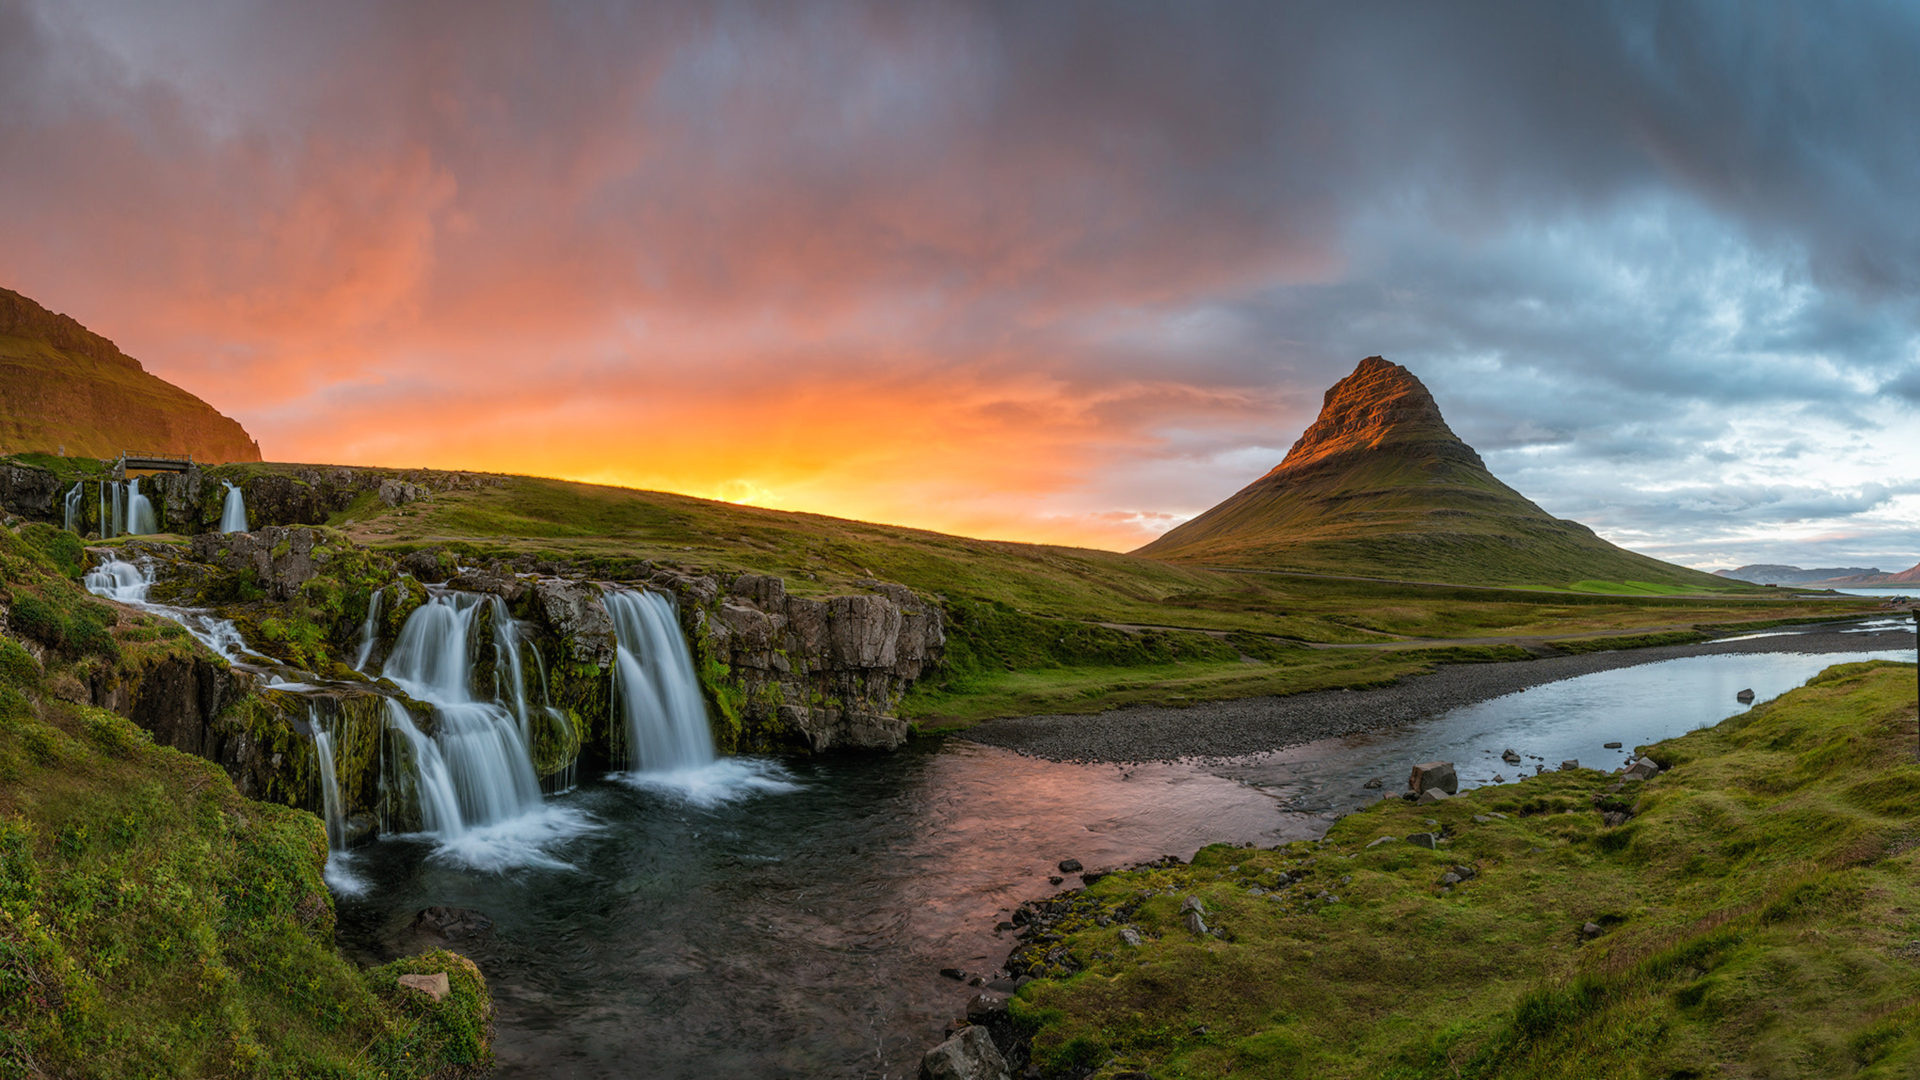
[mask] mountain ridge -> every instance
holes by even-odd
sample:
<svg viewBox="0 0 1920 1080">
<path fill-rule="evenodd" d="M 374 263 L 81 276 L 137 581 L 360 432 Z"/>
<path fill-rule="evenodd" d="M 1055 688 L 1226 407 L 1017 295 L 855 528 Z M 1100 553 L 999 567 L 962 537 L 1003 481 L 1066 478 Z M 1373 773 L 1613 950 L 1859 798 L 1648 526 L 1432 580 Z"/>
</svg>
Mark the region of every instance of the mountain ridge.
<svg viewBox="0 0 1920 1080">
<path fill-rule="evenodd" d="M 1448 427 L 1430 391 L 1407 368 L 1373 355 L 1327 390 L 1320 413 L 1272 470 L 1217 505 L 1133 552 L 1158 559 L 1238 568 L 1386 574 L 1457 583 L 1540 584 L 1617 591 L 1716 591 L 1743 585 L 1618 548 L 1578 522 L 1555 518 L 1493 475 L 1476 452 Z"/>
<path fill-rule="evenodd" d="M 8 406 L 0 415 L 0 453 L 32 452 L 107 459 L 127 450 L 181 453 L 209 462 L 262 460 L 258 444 L 238 421 L 224 415 L 197 396 L 148 372 L 110 340 L 69 316 L 52 311 L 12 289 L 0 288 L 0 397 Z"/>
</svg>

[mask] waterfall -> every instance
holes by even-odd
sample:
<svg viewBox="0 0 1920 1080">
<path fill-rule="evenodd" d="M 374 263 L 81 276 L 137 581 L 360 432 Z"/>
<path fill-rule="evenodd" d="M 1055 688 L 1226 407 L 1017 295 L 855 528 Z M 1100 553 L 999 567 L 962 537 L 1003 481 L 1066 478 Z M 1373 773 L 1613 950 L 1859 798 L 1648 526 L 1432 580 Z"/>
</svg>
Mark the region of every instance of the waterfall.
<svg viewBox="0 0 1920 1080">
<path fill-rule="evenodd" d="M 78 527 L 84 485 L 80 482 L 76 482 L 74 486 L 67 492 L 64 502 L 64 522 L 63 526 L 67 531 L 79 532 Z"/>
<path fill-rule="evenodd" d="M 384 587 L 372 594 L 369 600 L 368 612 L 361 628 L 361 641 L 353 668 L 356 672 L 364 670 L 378 641 L 378 619 L 385 591 Z"/>
<path fill-rule="evenodd" d="M 230 663 L 246 659 L 265 660 L 245 645 L 241 635 L 233 623 L 208 612 L 154 603 L 148 600 L 148 591 L 156 579 L 151 563 L 145 560 L 137 565 L 111 556 L 84 575 L 83 584 L 90 593 L 132 606 L 179 623 L 197 640 Z"/>
<path fill-rule="evenodd" d="M 243 494 L 240 488 L 232 483 L 223 480 L 227 493 L 225 497 L 219 531 L 224 533 L 245 532 L 249 531 Z"/>
<path fill-rule="evenodd" d="M 715 761 L 715 751 L 703 697 L 670 599 L 653 592 L 610 591 L 604 596 L 617 636 L 615 694 L 625 718 L 629 767 L 636 772 L 675 771 L 703 767 Z"/>
<path fill-rule="evenodd" d="M 524 718 L 499 701 L 479 702 L 472 696 L 473 662 L 471 652 L 478 613 L 487 605 L 479 595 L 447 592 L 433 596 L 410 615 L 382 671 L 414 698 L 432 705 L 436 713 L 435 753 L 453 796 L 452 813 L 440 812 L 427 828 L 445 839 L 454 839 L 474 827 L 493 824 L 529 813 L 540 806 L 540 792 L 527 744 Z M 426 774 L 427 762 L 420 761 L 423 789 L 432 785 Z M 503 656 L 496 658 L 496 667 L 509 661 Z"/>
<path fill-rule="evenodd" d="M 129 534 L 150 534 L 158 531 L 157 519 L 149 499 L 139 492 L 139 478 L 132 478 L 128 483 L 125 525 L 124 531 Z"/>
<path fill-rule="evenodd" d="M 328 844 L 330 853 L 344 851 L 346 844 L 345 822 L 332 749 L 333 734 L 322 727 L 316 706 L 309 706 L 309 718 L 313 731 Z"/>
<path fill-rule="evenodd" d="M 123 494 L 123 482 L 115 481 L 111 483 L 112 507 L 112 518 L 103 535 L 110 537 L 119 535 L 124 531 Z"/>
<path fill-rule="evenodd" d="M 99 526 L 99 536 L 104 539 L 111 536 L 110 522 L 107 516 L 107 502 L 106 504 L 108 482 L 102 481 L 98 489 L 99 512 L 98 516 Z"/>
<path fill-rule="evenodd" d="M 440 834 L 460 831 L 461 815 L 452 780 L 444 759 L 436 743 L 419 731 L 406 707 L 397 700 L 389 698 L 387 702 L 390 724 L 408 744 L 413 756 L 415 777 L 423 828 L 426 832 Z"/>
</svg>

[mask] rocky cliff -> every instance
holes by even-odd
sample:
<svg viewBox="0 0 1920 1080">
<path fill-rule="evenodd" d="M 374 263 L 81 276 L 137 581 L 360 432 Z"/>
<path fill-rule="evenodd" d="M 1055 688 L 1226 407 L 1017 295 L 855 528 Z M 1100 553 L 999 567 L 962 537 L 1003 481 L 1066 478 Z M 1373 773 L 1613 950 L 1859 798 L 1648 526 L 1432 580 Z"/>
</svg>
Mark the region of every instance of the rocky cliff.
<svg viewBox="0 0 1920 1080">
<path fill-rule="evenodd" d="M 128 449 L 186 454 L 207 462 L 260 460 L 259 446 L 237 422 L 223 415 L 196 396 L 149 373 L 106 338 L 92 332 L 68 316 L 51 312 L 16 292 L 0 288 L 0 398 L 7 406 L 0 414 L 0 453 L 35 452 L 109 459 Z"/>
</svg>

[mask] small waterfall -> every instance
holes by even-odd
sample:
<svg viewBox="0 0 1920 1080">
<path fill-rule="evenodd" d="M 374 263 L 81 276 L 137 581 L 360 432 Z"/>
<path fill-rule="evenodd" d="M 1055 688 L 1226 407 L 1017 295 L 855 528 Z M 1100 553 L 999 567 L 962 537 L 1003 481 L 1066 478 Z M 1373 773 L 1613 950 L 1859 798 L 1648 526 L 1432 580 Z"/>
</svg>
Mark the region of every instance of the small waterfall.
<svg viewBox="0 0 1920 1080">
<path fill-rule="evenodd" d="M 130 605 L 177 622 L 205 646 L 231 663 L 247 659 L 265 659 L 247 647 L 239 631 L 232 622 L 204 611 L 153 603 L 148 600 L 148 591 L 156 579 L 151 563 L 144 560 L 138 564 L 110 557 L 83 576 L 83 586 L 92 594 Z"/>
<path fill-rule="evenodd" d="M 526 742 L 525 719 L 500 701 L 480 702 L 472 696 L 473 660 L 471 653 L 478 613 L 486 606 L 478 595 L 447 592 L 436 595 L 410 615 L 382 671 L 411 696 L 434 707 L 438 729 L 432 741 L 455 803 L 451 816 L 442 812 L 428 828 L 447 840 L 476 827 L 494 824 L 532 812 L 540 806 L 540 790 Z M 422 768 L 422 789 L 433 786 L 425 771 L 429 764 L 415 752 Z"/>
<path fill-rule="evenodd" d="M 132 535 L 149 534 L 158 532 L 157 519 L 149 499 L 139 492 L 139 478 L 133 478 L 127 482 L 128 486 L 125 525 L 125 532 Z"/>
<path fill-rule="evenodd" d="M 124 532 L 124 525 L 123 482 L 115 481 L 111 483 L 112 509 L 112 516 L 104 535 L 108 537 L 117 536 Z"/>
<path fill-rule="evenodd" d="M 385 591 L 384 587 L 372 594 L 369 600 L 368 612 L 361 628 L 361 641 L 353 668 L 356 672 L 364 670 L 378 641 L 378 620 Z"/>
<path fill-rule="evenodd" d="M 461 830 L 461 815 L 451 776 L 438 746 L 418 729 L 406 707 L 397 700 L 388 698 L 387 705 L 391 726 L 407 743 L 413 755 L 417 793 L 424 831 L 443 835 Z"/>
<path fill-rule="evenodd" d="M 345 823 L 333 753 L 333 735 L 321 725 L 317 708 L 309 706 L 309 715 L 315 745 L 325 822 L 330 853 L 344 852 L 346 844 Z"/>
<path fill-rule="evenodd" d="M 64 502 L 64 522 L 63 527 L 69 532 L 80 532 L 78 526 L 82 502 L 83 486 L 82 482 L 78 482 L 67 492 Z"/>
<path fill-rule="evenodd" d="M 219 531 L 224 533 L 245 532 L 249 531 L 244 499 L 241 489 L 232 483 L 223 480 L 227 493 L 225 497 Z"/>
<path fill-rule="evenodd" d="M 107 514 L 107 494 L 108 482 L 102 481 L 99 486 L 98 495 L 99 504 L 98 508 L 99 536 L 104 539 L 111 536 L 111 524 Z"/>
<path fill-rule="evenodd" d="M 653 592 L 610 591 L 604 596 L 617 636 L 615 692 L 626 722 L 629 767 L 636 772 L 673 771 L 703 767 L 715 761 L 715 750 L 702 694 L 670 599 Z"/>
</svg>

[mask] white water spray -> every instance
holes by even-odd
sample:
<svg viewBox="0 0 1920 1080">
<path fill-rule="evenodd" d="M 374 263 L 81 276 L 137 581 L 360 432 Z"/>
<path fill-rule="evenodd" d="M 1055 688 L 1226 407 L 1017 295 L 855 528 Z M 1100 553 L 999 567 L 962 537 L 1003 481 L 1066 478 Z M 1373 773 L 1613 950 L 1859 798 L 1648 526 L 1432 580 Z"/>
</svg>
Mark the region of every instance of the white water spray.
<svg viewBox="0 0 1920 1080">
<path fill-rule="evenodd" d="M 82 482 L 78 482 L 65 494 L 64 505 L 64 522 L 63 526 L 67 531 L 78 532 L 77 526 L 82 502 L 83 486 Z"/>
<path fill-rule="evenodd" d="M 243 494 L 240 488 L 232 483 L 223 480 L 227 493 L 225 497 L 219 529 L 222 533 L 248 532 L 249 530 Z"/>
<path fill-rule="evenodd" d="M 157 519 L 150 500 L 139 491 L 139 478 L 132 478 L 128 483 L 125 532 L 134 535 L 154 533 L 158 531 Z"/>
</svg>

